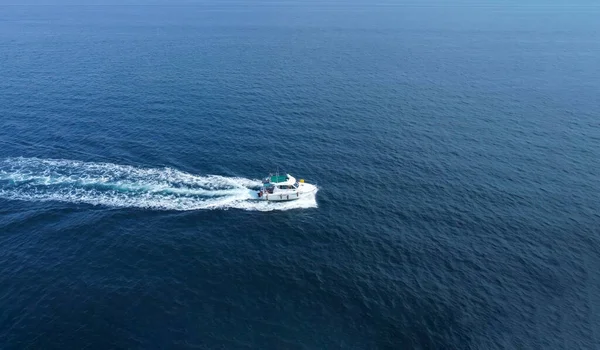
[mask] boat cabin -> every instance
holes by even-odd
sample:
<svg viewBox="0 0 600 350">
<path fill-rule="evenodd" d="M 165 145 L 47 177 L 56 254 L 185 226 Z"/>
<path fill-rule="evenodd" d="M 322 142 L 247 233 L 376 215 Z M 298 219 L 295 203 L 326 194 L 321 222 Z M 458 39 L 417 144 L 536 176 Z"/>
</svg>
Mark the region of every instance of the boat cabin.
<svg viewBox="0 0 600 350">
<path fill-rule="evenodd" d="M 264 184 L 264 188 L 267 193 L 271 194 L 275 192 L 286 191 L 297 191 L 300 185 L 300 182 L 303 182 L 303 180 L 297 181 L 295 178 L 288 174 L 284 175 L 276 175 L 267 177 L 263 182 Z"/>
</svg>

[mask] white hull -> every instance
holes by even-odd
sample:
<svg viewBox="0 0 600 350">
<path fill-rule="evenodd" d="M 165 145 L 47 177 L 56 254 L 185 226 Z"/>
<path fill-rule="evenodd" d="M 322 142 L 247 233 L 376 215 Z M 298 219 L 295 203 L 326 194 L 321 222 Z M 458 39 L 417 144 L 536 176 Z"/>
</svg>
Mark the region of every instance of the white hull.
<svg viewBox="0 0 600 350">
<path fill-rule="evenodd" d="M 266 193 L 261 197 L 259 199 L 267 201 L 279 202 L 286 201 L 291 201 L 300 199 L 312 196 L 316 191 L 316 186 L 309 184 L 304 184 L 304 186 L 301 186 L 298 191 L 289 191 L 289 193 L 276 193 L 272 194 Z"/>
<path fill-rule="evenodd" d="M 292 201 L 308 197 L 314 195 L 317 190 L 316 186 L 308 183 L 304 183 L 304 180 L 300 180 L 300 182 L 296 182 L 295 178 L 289 175 L 283 176 L 278 176 L 270 177 L 265 180 L 265 184 L 258 193 L 258 199 L 260 200 L 277 202 Z"/>
</svg>

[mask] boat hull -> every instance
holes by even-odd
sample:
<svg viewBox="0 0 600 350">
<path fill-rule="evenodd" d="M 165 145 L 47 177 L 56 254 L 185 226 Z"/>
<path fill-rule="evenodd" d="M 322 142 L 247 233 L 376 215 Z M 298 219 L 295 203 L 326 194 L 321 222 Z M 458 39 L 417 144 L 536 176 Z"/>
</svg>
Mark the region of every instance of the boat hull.
<svg viewBox="0 0 600 350">
<path fill-rule="evenodd" d="M 309 184 L 302 184 L 302 188 L 298 191 L 294 191 L 274 193 L 270 193 L 263 191 L 259 192 L 259 196 L 258 199 L 266 201 L 279 202 L 292 201 L 302 199 L 308 197 L 313 196 L 317 189 L 315 185 Z"/>
</svg>

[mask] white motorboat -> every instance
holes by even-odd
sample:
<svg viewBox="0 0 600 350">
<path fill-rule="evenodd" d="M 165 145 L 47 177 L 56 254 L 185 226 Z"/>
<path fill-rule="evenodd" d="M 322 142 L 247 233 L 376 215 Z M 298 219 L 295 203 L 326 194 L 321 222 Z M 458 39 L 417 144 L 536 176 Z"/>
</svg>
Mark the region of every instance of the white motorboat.
<svg viewBox="0 0 600 350">
<path fill-rule="evenodd" d="M 313 184 L 305 183 L 303 179 L 297 181 L 292 175 L 287 174 L 285 175 L 271 175 L 263 180 L 263 185 L 258 193 L 258 198 L 262 200 L 273 201 L 290 201 L 300 199 L 308 196 L 312 196 L 317 191 L 317 187 Z"/>
</svg>

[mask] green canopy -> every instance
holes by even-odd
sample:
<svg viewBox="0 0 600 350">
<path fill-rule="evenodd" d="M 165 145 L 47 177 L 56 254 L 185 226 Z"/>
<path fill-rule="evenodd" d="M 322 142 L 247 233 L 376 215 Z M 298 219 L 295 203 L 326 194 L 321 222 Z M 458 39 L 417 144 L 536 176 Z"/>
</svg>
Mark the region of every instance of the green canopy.
<svg viewBox="0 0 600 350">
<path fill-rule="evenodd" d="M 281 176 L 271 176 L 270 181 L 272 183 L 286 182 L 287 180 L 287 176 L 283 175 Z"/>
</svg>

